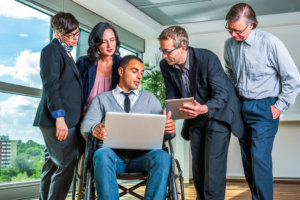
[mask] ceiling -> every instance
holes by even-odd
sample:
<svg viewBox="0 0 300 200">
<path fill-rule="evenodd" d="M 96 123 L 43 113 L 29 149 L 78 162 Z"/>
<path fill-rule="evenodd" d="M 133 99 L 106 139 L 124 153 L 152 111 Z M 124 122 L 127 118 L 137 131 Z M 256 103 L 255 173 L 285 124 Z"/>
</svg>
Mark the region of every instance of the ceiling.
<svg viewBox="0 0 300 200">
<path fill-rule="evenodd" d="M 236 0 L 126 0 L 131 4 L 156 21 L 163 26 L 177 24 L 184 24 L 189 23 L 211 21 L 224 19 L 227 13 L 231 7 L 235 4 L 241 2 Z M 296 12 L 300 11 L 300 0 L 245 0 L 247 1 L 242 1 L 252 6 L 258 16 L 263 15 L 276 14 L 292 12 Z"/>
<path fill-rule="evenodd" d="M 211 32 L 224 31 L 225 21 L 224 19 L 227 13 L 232 6 L 241 0 L 72 0 L 72 1 L 112 22 L 134 34 L 144 39 L 155 39 L 166 26 L 179 24 L 185 28 L 190 34 L 195 33 L 206 33 Z M 266 24 L 276 26 L 284 24 L 299 23 L 300 15 L 300 0 L 245 0 L 245 2 L 252 6 L 256 13 L 257 14 L 260 25 Z M 287 13 L 282 17 L 281 13 Z"/>
</svg>

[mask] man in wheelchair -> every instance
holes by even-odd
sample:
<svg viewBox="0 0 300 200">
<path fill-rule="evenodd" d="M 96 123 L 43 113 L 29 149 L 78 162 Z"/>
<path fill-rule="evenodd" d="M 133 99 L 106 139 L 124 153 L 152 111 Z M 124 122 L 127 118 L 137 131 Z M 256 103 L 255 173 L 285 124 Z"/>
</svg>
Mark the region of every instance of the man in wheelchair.
<svg viewBox="0 0 300 200">
<path fill-rule="evenodd" d="M 159 200 L 165 199 L 170 166 L 170 155 L 165 151 L 161 149 L 151 150 L 120 150 L 105 147 L 97 150 L 94 154 L 93 160 L 94 166 L 94 176 L 96 189 L 98 199 L 110 199 L 114 200 L 119 199 L 119 194 L 116 173 L 129 172 L 144 172 L 148 174 L 148 179 L 145 192 L 144 199 Z M 85 116 L 81 126 L 81 133 L 85 137 L 91 134 L 100 140 L 105 140 L 106 136 L 106 132 L 104 123 L 106 112 L 126 112 L 152 114 L 163 114 L 161 104 L 152 93 L 138 90 L 139 85 L 141 81 L 144 70 L 144 66 L 141 59 L 132 55 L 123 57 L 118 70 L 120 77 L 119 83 L 116 88 L 108 92 L 102 93 L 95 97 Z M 164 131 L 168 134 L 175 133 L 175 123 L 170 119 L 171 113 L 168 113 Z"/>
</svg>

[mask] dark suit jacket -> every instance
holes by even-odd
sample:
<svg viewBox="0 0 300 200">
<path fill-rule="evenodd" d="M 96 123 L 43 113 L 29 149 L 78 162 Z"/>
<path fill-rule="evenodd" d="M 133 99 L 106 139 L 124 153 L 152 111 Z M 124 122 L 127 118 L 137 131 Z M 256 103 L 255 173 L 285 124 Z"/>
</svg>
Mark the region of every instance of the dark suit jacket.
<svg viewBox="0 0 300 200">
<path fill-rule="evenodd" d="M 40 62 L 40 73 L 43 85 L 43 91 L 41 99 L 36 115 L 33 126 L 50 126 L 55 127 L 56 120 L 51 117 L 51 112 L 59 110 L 64 109 L 66 115 L 64 120 L 69 128 L 74 127 L 79 123 L 81 115 L 83 98 L 82 93 L 82 85 L 79 72 L 73 59 L 68 56 L 65 50 L 56 38 L 51 43 L 44 47 L 41 53 Z"/>
<path fill-rule="evenodd" d="M 241 112 L 241 104 L 237 96 L 236 90 L 231 82 L 227 77 L 217 56 L 208 50 L 188 47 L 190 75 L 191 92 L 196 100 L 201 104 L 207 104 L 209 113 L 207 118 L 209 118 L 224 122 L 229 125 L 234 135 L 238 137 L 243 137 L 244 131 L 244 127 Z M 167 99 L 183 98 L 187 96 L 181 76 L 180 71 L 171 66 L 163 59 L 160 63 L 161 71 L 164 77 L 166 88 L 166 95 Z M 188 119 L 184 121 L 182 132 L 182 137 L 187 140 L 189 139 L 189 128 L 198 121 L 194 119 Z"/>
<path fill-rule="evenodd" d="M 83 84 L 83 88 L 84 104 L 85 105 L 89 96 L 90 93 L 94 85 L 96 73 L 97 71 L 97 63 L 92 63 L 90 59 L 86 56 L 82 56 L 77 60 L 76 64 L 80 72 Z M 121 59 L 121 57 L 117 55 L 113 55 L 113 64 L 112 75 L 111 88 L 114 89 L 118 83 L 119 81 L 119 77 L 118 70 Z"/>
</svg>

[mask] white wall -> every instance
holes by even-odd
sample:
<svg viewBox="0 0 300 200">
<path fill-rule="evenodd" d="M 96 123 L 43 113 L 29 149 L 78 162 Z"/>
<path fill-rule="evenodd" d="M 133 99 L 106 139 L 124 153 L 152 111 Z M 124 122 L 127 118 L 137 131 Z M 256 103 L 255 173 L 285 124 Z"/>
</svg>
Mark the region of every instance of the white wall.
<svg viewBox="0 0 300 200">
<path fill-rule="evenodd" d="M 279 130 L 275 139 L 273 151 L 274 177 L 279 177 L 300 178 L 300 161 L 299 157 L 300 151 L 300 145 L 298 145 L 300 138 L 300 97 L 298 96 L 295 105 L 281 118 L 286 120 L 280 122 Z M 295 13 L 272 15 L 258 17 L 259 24 L 258 28 L 270 32 L 283 41 L 299 69 L 300 69 L 300 12 Z M 215 21 L 202 23 L 186 24 L 182 25 L 188 32 L 190 40 L 190 46 L 209 49 L 218 55 L 220 60 L 224 65 L 223 52 L 224 41 L 230 36 L 224 29 L 225 21 L 221 20 L 222 21 Z M 227 176 L 243 176 L 243 172 L 239 147 L 237 139 L 232 135 L 229 151 Z M 186 178 L 190 177 L 190 168 L 187 164 L 186 158 L 190 158 L 189 152 L 184 148 L 189 148 L 189 145 L 181 138 L 177 136 L 176 147 L 176 151 L 179 157 L 180 161 L 184 167 L 185 172 L 184 174 Z M 145 41 L 146 50 L 144 56 L 144 61 L 150 61 L 154 60 L 154 54 L 158 52 L 159 44 L 156 38 L 147 40 Z M 178 132 L 178 136 L 180 136 L 180 132 Z M 185 155 L 182 155 L 184 151 Z"/>
</svg>

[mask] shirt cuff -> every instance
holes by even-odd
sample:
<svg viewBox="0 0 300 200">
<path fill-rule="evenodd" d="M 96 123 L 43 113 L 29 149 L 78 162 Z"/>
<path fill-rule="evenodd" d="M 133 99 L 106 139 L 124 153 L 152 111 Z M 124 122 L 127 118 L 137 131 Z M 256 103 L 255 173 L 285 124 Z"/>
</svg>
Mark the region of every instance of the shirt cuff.
<svg viewBox="0 0 300 200">
<path fill-rule="evenodd" d="M 60 110 L 56 110 L 52 112 L 51 113 L 52 118 L 55 119 L 58 117 L 65 117 L 66 115 L 64 109 L 58 109 Z"/>
<path fill-rule="evenodd" d="M 90 134 L 93 135 L 93 132 L 95 128 L 95 127 L 100 123 L 96 124 L 91 127 Z"/>
<path fill-rule="evenodd" d="M 284 102 L 279 99 L 278 99 L 274 105 L 278 110 L 282 113 L 288 109 L 288 107 Z"/>
</svg>

